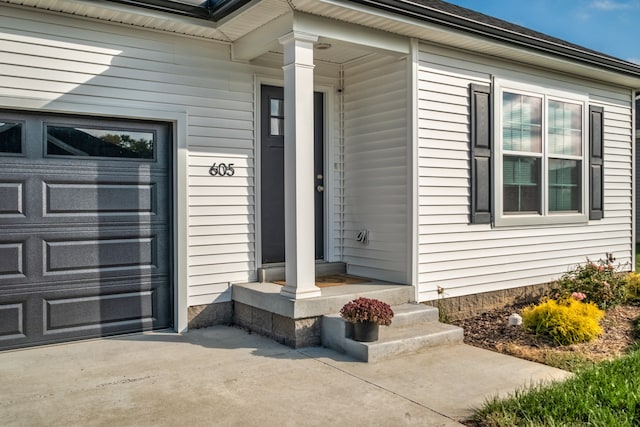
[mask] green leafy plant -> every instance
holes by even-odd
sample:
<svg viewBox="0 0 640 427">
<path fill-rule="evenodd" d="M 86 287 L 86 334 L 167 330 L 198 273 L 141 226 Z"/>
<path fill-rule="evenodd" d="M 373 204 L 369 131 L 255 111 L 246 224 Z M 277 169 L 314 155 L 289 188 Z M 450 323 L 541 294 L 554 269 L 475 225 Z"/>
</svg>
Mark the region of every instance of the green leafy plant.
<svg viewBox="0 0 640 427">
<path fill-rule="evenodd" d="M 640 317 L 637 317 L 633 322 L 633 331 L 634 337 L 636 340 L 640 340 Z"/>
<path fill-rule="evenodd" d="M 585 295 L 584 302 L 590 302 L 595 303 L 600 309 L 606 309 L 620 304 L 624 302 L 626 297 L 626 288 L 625 277 L 620 271 L 620 265 L 614 266 L 615 258 L 610 254 L 606 254 L 606 259 L 593 262 L 588 259 L 586 264 L 576 266 L 573 270 L 566 273 L 557 281 L 552 289 L 552 296 L 555 298 L 566 298 L 575 293 L 581 293 Z"/>
<path fill-rule="evenodd" d="M 538 305 L 525 308 L 522 314 L 524 328 L 536 334 L 549 336 L 558 344 L 564 345 L 590 341 L 600 335 L 603 330 L 599 323 L 604 316 L 604 311 L 600 310 L 594 303 L 585 303 L 570 297 L 557 300 L 551 299 L 544 300 Z"/>
<path fill-rule="evenodd" d="M 640 274 L 631 272 L 625 276 L 626 298 L 628 302 L 636 304 L 640 303 Z"/>
<path fill-rule="evenodd" d="M 340 315 L 347 321 L 352 323 L 369 321 L 381 325 L 386 326 L 390 325 L 394 314 L 390 306 L 385 302 L 375 299 L 361 297 L 351 301 L 343 306 L 340 311 Z"/>
</svg>

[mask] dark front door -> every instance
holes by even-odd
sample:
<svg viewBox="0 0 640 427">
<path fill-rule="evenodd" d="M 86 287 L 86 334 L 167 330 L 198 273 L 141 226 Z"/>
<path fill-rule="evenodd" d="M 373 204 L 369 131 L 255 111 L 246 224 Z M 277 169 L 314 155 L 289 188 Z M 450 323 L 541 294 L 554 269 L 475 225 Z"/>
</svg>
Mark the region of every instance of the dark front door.
<svg viewBox="0 0 640 427">
<path fill-rule="evenodd" d="M 262 230 L 262 263 L 272 263 L 283 262 L 285 258 L 284 183 L 284 88 L 264 85 L 261 88 L 261 204 Z M 315 259 L 322 259 L 324 254 L 324 199 L 323 195 L 324 176 L 323 152 L 324 132 L 323 119 L 324 103 L 323 94 L 316 92 L 314 96 L 314 166 L 315 188 L 308 189 L 315 192 Z"/>
<path fill-rule="evenodd" d="M 0 111 L 0 348 L 12 348 L 172 326 L 171 243 L 170 127 L 164 124 L 95 118 L 17 113 Z"/>
</svg>

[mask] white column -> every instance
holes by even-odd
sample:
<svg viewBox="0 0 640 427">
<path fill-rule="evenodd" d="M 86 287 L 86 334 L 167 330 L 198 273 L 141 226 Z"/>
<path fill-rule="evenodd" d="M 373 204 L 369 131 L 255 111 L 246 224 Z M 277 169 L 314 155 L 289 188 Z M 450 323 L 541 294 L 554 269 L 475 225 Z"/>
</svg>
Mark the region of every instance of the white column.
<svg viewBox="0 0 640 427">
<path fill-rule="evenodd" d="M 296 32 L 292 32 L 278 39 L 284 48 L 284 108 L 285 118 L 284 153 L 285 175 L 285 272 L 286 284 L 281 291 L 281 295 L 297 299 L 320 296 L 320 290 L 315 284 L 314 203 L 314 135 L 313 90 L 314 86 L 313 71 L 313 46 L 318 36 Z"/>
</svg>

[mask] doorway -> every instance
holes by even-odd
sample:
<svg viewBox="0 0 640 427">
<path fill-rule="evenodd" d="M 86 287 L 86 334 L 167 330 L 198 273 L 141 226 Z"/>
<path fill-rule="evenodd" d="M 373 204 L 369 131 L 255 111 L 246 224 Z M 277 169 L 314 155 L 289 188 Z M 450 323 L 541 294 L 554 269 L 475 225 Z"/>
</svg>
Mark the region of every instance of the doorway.
<svg viewBox="0 0 640 427">
<path fill-rule="evenodd" d="M 284 89 L 281 87 L 261 85 L 261 206 L 262 245 L 262 264 L 285 262 L 284 180 Z M 309 191 L 314 191 L 315 241 L 315 260 L 324 259 L 324 93 L 314 92 L 314 166 L 315 188 Z"/>
</svg>

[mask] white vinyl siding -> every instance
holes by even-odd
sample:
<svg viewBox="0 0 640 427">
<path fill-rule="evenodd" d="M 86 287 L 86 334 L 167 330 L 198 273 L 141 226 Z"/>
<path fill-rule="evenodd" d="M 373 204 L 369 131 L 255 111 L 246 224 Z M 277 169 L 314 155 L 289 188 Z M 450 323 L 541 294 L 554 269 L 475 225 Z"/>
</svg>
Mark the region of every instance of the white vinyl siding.
<svg viewBox="0 0 640 427">
<path fill-rule="evenodd" d="M 408 164 L 407 102 L 407 61 L 387 57 L 375 56 L 344 67 L 344 169 L 343 174 L 344 196 L 343 260 L 347 263 L 349 273 L 402 283 L 408 282 L 407 260 L 409 244 L 407 219 L 408 194 L 407 177 L 410 172 Z M 356 241 L 356 236 L 360 230 L 369 230 L 368 245 Z"/>
<path fill-rule="evenodd" d="M 438 299 L 437 287 L 444 289 L 444 298 L 549 282 L 588 258 L 598 260 L 610 252 L 623 264 L 632 262 L 632 177 L 631 92 L 572 80 L 558 75 L 539 73 L 510 64 L 502 64 L 469 55 L 446 53 L 440 49 L 423 45 L 420 53 L 418 114 L 419 140 L 419 237 L 418 271 L 419 275 L 419 301 Z M 581 224 L 546 226 L 542 225 L 493 228 L 489 225 L 470 225 L 469 83 L 490 84 L 493 75 L 508 75 L 510 79 L 521 79 L 523 83 L 542 84 L 546 81 L 588 94 L 589 104 L 604 107 L 605 171 L 605 219 Z"/>
</svg>

